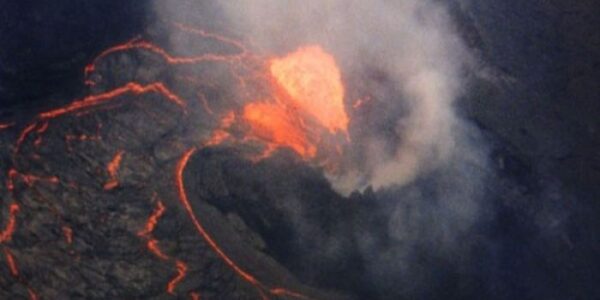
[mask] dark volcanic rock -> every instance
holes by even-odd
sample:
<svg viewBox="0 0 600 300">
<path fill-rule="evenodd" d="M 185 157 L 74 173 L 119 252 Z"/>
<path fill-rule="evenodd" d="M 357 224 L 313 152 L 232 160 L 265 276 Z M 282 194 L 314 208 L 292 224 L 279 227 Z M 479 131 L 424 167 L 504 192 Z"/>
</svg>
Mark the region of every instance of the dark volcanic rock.
<svg viewBox="0 0 600 300">
<path fill-rule="evenodd" d="M 457 157 L 469 162 L 428 173 L 407 186 L 357 193 L 344 198 L 333 191 L 322 171 L 307 165 L 286 149 L 256 164 L 245 159 L 238 148 L 223 146 L 198 149 L 185 169 L 183 182 L 194 212 L 202 225 L 229 258 L 268 287 L 281 287 L 318 299 L 594 299 L 600 297 L 598 264 L 599 238 L 600 155 L 598 89 L 599 67 L 598 5 L 592 1 L 484 1 L 449 1 L 463 36 L 480 61 L 472 74 L 470 90 L 458 105 L 460 114 L 473 122 L 477 137 L 488 145 L 489 171 L 472 157 Z M 147 4 L 88 0 L 77 4 L 50 3 L 35 5 L 27 1 L 0 4 L 1 27 L 0 72 L 1 124 L 15 122 L 12 127 L 0 130 L 0 227 L 0 299 L 27 299 L 32 291 L 44 299 L 190 299 L 196 292 L 204 299 L 261 299 L 255 287 L 237 273 L 196 229 L 180 199 L 176 182 L 176 163 L 188 149 L 199 146 L 219 122 L 196 101 L 195 85 L 176 81 L 178 72 L 157 55 L 136 50 L 103 58 L 92 77 L 99 82 L 88 89 L 81 89 L 82 67 L 105 48 L 141 33 L 165 44 L 165 36 L 155 27 L 144 32 Z M 125 94 L 106 105 L 49 120 L 40 120 L 16 150 L 20 132 L 35 122 L 34 113 L 67 104 L 74 95 L 101 94 L 132 81 L 144 84 L 160 81 L 187 101 L 187 112 L 159 93 Z M 235 94 L 219 76 L 227 72 L 214 65 L 198 67 L 193 74 L 211 81 L 202 87 L 211 103 L 235 104 Z M 463 198 L 471 196 L 460 181 L 470 176 L 481 178 L 482 200 L 472 208 Z M 121 162 L 114 178 L 106 168 L 120 154 Z M 143 234 L 153 216 L 159 220 L 150 232 Z M 155 240 L 161 252 L 153 252 L 148 243 Z M 11 218 L 15 218 L 15 232 L 10 233 Z M 196 17 L 212 24 L 215 18 Z M 106 184 L 116 179 L 114 188 Z"/>
</svg>

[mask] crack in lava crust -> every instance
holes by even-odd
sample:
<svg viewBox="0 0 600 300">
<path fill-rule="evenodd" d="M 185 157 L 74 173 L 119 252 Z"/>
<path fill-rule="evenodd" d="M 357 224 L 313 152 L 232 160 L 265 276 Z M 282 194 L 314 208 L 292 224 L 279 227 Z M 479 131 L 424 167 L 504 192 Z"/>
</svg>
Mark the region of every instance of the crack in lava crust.
<svg viewBox="0 0 600 300">
<path fill-rule="evenodd" d="M 178 161 L 175 171 L 175 183 L 179 197 L 181 203 L 185 209 L 191 221 L 200 235 L 208 244 L 213 251 L 236 273 L 244 280 L 252 285 L 256 288 L 262 299 L 270 299 L 266 294 L 267 292 L 272 295 L 279 296 L 288 296 L 301 299 L 310 299 L 310 298 L 301 294 L 278 287 L 268 288 L 261 282 L 252 275 L 240 267 L 223 251 L 212 237 L 203 226 L 199 220 L 192 207 L 186 192 L 183 180 L 183 173 L 192 155 L 193 155 L 197 152 L 197 148 L 191 148 L 186 151 Z"/>
</svg>

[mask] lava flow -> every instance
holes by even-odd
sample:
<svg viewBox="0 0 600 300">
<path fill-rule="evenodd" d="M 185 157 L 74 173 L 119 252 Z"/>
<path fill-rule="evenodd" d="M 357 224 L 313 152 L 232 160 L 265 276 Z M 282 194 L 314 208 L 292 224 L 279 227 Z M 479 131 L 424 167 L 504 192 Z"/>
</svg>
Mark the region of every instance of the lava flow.
<svg viewBox="0 0 600 300">
<path fill-rule="evenodd" d="M 118 100 L 120 96 L 129 93 L 136 95 L 144 94 L 152 92 L 161 94 L 169 101 L 174 103 L 185 110 L 187 103 L 171 91 L 161 82 L 157 82 L 145 85 L 134 82 L 130 82 L 122 86 L 114 89 L 110 91 L 99 94 L 89 96 L 82 99 L 73 101 L 71 104 L 38 114 L 36 120 L 22 130 L 15 145 L 15 154 L 19 152 L 20 148 L 27 138 L 34 130 L 38 129 L 38 133 L 43 133 L 47 128 L 48 121 L 62 116 L 81 111 L 97 108 L 101 105 L 110 102 Z"/>
<path fill-rule="evenodd" d="M 214 239 L 208 232 L 201 223 L 194 210 L 190 202 L 185 189 L 183 173 L 191 157 L 197 150 L 195 147 L 185 152 L 178 162 L 175 171 L 175 184 L 177 188 L 179 199 L 186 211 L 191 221 L 199 234 L 208 244 L 217 255 L 233 270 L 244 280 L 252 285 L 256 288 L 262 299 L 270 299 L 265 293 L 269 293 L 276 296 L 281 296 L 283 295 L 301 299 L 309 299 L 309 298 L 299 293 L 278 287 L 268 288 L 261 282 L 252 275 L 239 266 L 223 251 Z"/>
<path fill-rule="evenodd" d="M 341 79 L 340 71 L 333 57 L 318 46 L 313 45 L 301 48 L 284 57 L 272 59 L 270 63 L 270 72 L 277 82 L 289 95 L 293 105 L 317 120 L 320 125 L 326 128 L 332 133 L 339 131 L 346 132 L 349 120 L 344 108 L 344 89 Z"/>
<path fill-rule="evenodd" d="M 16 261 L 12 253 L 6 248 L 5 247 L 4 252 L 6 258 L 7 264 L 9 268 L 10 272 L 13 277 L 18 277 L 19 275 L 19 271 L 17 266 Z"/>
<path fill-rule="evenodd" d="M 184 184 L 184 171 L 192 155 L 200 148 L 220 145 L 227 141 L 233 141 L 237 145 L 257 141 L 265 146 L 261 159 L 269 156 L 277 148 L 289 148 L 303 159 L 318 164 L 321 153 L 329 153 L 322 141 L 339 135 L 347 137 L 349 119 L 346 113 L 344 99 L 345 92 L 339 68 L 331 55 L 318 45 L 301 47 L 292 53 L 279 57 L 264 58 L 257 72 L 262 81 L 258 89 L 266 87 L 265 96 L 246 93 L 240 107 L 224 107 L 225 111 L 211 108 L 207 98 L 200 90 L 190 94 L 198 95 L 202 108 L 210 115 L 221 121 L 208 138 L 200 141 L 194 135 L 192 148 L 184 152 L 175 166 L 175 188 L 179 202 L 198 234 L 227 266 L 244 281 L 254 286 L 262 299 L 280 296 L 308 299 L 305 295 L 279 287 L 271 287 L 262 282 L 225 253 L 201 222 L 188 197 Z M 186 119 L 190 116 L 189 111 L 194 107 L 172 90 L 162 80 L 144 84 L 132 81 L 103 92 L 74 100 L 70 104 L 37 114 L 34 119 L 21 129 L 12 150 L 12 165 L 9 169 L 7 183 L 8 192 L 14 192 L 17 178 L 28 188 L 38 181 L 56 184 L 60 183 L 58 176 L 40 176 L 21 172 L 29 163 L 20 164 L 25 158 L 22 152 L 29 149 L 35 152 L 31 157 L 42 159 L 37 152 L 49 143 L 41 137 L 63 116 L 86 114 L 104 108 L 114 109 L 124 102 L 126 95 L 137 96 L 148 93 L 155 93 L 179 108 Z M 90 78 L 91 73 L 98 71 L 96 66 L 102 59 L 120 52 L 143 51 L 154 53 L 169 65 L 183 65 L 207 62 L 244 63 L 249 57 L 248 50 L 238 41 L 176 23 L 175 27 L 203 38 L 213 40 L 238 50 L 233 54 L 226 55 L 210 53 L 187 57 L 176 57 L 155 44 L 137 38 L 103 51 L 85 68 L 86 84 L 96 84 Z M 166 284 L 166 293 L 175 294 L 178 284 L 184 280 L 188 271 L 187 263 L 160 249 L 159 242 L 152 234 L 166 210 L 165 204 L 156 198 L 155 207 L 137 236 L 143 240 L 147 249 L 156 258 L 173 264 L 176 273 Z M 30 299 L 37 299 L 37 295 L 20 275 L 15 257 L 5 244 L 10 242 L 16 229 L 16 218 L 20 209 L 26 209 L 18 199 L 13 199 L 4 229 L 0 233 L 0 239 L 10 273 L 26 286 L 30 294 Z M 108 178 L 98 189 L 104 192 L 112 190 L 119 186 L 118 174 L 125 152 L 109 145 L 111 158 L 105 168 Z M 100 124 L 95 133 L 65 134 L 64 141 L 69 153 L 73 151 L 71 143 L 75 141 L 87 141 L 104 142 Z M 73 244 L 73 229 L 63 221 L 60 226 L 67 244 Z M 247 85 L 246 73 L 231 72 L 240 85 Z M 60 187 L 76 189 L 81 185 L 70 181 Z M 14 123 L 1 123 L 0 130 L 16 127 Z M 187 290 L 193 299 L 199 299 L 201 294 Z M 335 145 L 334 155 L 341 155 L 340 145 Z M 27 147 L 32 139 L 34 147 Z"/>
<path fill-rule="evenodd" d="M 6 225 L 5 224 L 5 229 L 1 232 L 0 233 L 0 244 L 7 242 L 11 240 L 16 228 L 16 216 L 19 211 L 20 207 L 16 203 L 12 203 L 10 206 L 9 211 L 9 218 Z"/>
<path fill-rule="evenodd" d="M 165 212 L 166 208 L 161 200 L 157 199 L 156 195 L 153 197 L 158 200 L 156 202 L 156 207 L 148 219 L 143 229 L 138 232 L 138 236 L 146 241 L 146 246 L 151 253 L 160 259 L 166 261 L 172 260 L 171 257 L 163 252 L 158 245 L 159 241 L 153 237 L 152 233 L 157 225 L 159 220 Z M 166 289 L 169 294 L 175 295 L 175 290 L 177 286 L 186 276 L 188 267 L 186 263 L 177 259 L 173 261 L 178 273 L 167 283 L 167 287 Z"/>
<path fill-rule="evenodd" d="M 111 190 L 115 188 L 119 185 L 118 176 L 117 178 L 119 168 L 124 154 L 124 150 L 119 150 L 114 156 L 112 160 L 108 163 L 106 169 L 109 175 L 110 176 L 108 181 L 104 184 L 104 189 L 107 190 Z"/>
<path fill-rule="evenodd" d="M 249 123 L 251 130 L 251 135 L 260 140 L 266 141 L 273 145 L 291 148 L 302 157 L 307 158 L 313 158 L 316 154 L 316 146 L 313 144 L 302 121 L 294 112 L 289 110 L 286 106 L 279 105 L 275 103 L 266 102 L 256 102 L 250 103 L 244 107 L 243 117 L 245 121 Z"/>
</svg>

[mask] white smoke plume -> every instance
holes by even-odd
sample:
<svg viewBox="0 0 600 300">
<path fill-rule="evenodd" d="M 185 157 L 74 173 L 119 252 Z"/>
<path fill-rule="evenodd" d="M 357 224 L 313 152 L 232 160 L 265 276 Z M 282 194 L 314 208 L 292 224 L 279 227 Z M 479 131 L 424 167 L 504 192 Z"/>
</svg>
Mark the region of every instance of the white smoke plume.
<svg viewBox="0 0 600 300">
<path fill-rule="evenodd" d="M 366 74 L 369 69 L 383 74 L 394 87 L 395 94 L 388 93 L 376 100 L 405 107 L 405 114 L 392 117 L 394 141 L 390 146 L 390 139 L 373 132 L 366 138 L 354 139 L 360 150 L 353 150 L 363 163 L 349 169 L 345 175 L 332 177 L 335 188 L 344 193 L 369 185 L 378 188 L 395 184 L 402 185 L 411 181 L 421 174 L 447 161 L 460 139 L 453 103 L 460 91 L 462 70 L 470 58 L 454 30 L 449 17 L 442 6 L 431 1 L 414 0 L 392 1 L 330 0 L 315 1 L 225 0 L 221 5 L 235 31 L 248 38 L 259 48 L 272 53 L 292 50 L 302 44 L 320 44 L 335 55 L 346 74 Z M 380 130 L 367 124 L 360 125 L 373 131 Z"/>
<path fill-rule="evenodd" d="M 264 0 L 233 0 L 213 3 L 178 1 L 160 1 L 156 3 L 157 11 L 165 19 L 204 24 L 208 29 L 219 28 L 234 33 L 250 42 L 256 51 L 273 55 L 282 55 L 304 45 L 319 44 L 334 55 L 346 78 L 353 78 L 352 82 L 347 82 L 347 89 L 355 89 L 353 83 L 364 82 L 367 90 L 376 101 L 375 106 L 391 108 L 396 115 L 386 108 L 386 130 L 367 121 L 357 124 L 357 117 L 350 126 L 361 130 L 351 130 L 352 144 L 349 150 L 351 159 L 347 159 L 342 174 L 329 176 L 335 188 L 345 194 L 372 185 L 375 189 L 392 185 L 403 185 L 446 162 L 461 140 L 460 126 L 453 109 L 453 103 L 461 91 L 464 68 L 472 59 L 455 30 L 445 7 L 440 2 L 417 0 L 385 1 L 339 0 L 294 0 L 286 1 Z M 369 74 L 375 72 L 386 79 L 386 87 L 382 88 Z M 346 100 L 347 111 L 351 110 L 353 98 Z"/>
</svg>

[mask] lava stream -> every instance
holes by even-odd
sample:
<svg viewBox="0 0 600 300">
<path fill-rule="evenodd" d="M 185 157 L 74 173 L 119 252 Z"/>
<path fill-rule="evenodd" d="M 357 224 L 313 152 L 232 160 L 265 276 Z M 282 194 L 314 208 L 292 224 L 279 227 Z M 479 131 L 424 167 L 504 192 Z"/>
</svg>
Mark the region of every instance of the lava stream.
<svg viewBox="0 0 600 300">
<path fill-rule="evenodd" d="M 158 240 L 153 237 L 152 233 L 156 227 L 160 218 L 162 217 L 166 210 L 166 208 L 161 200 L 157 200 L 156 208 L 153 211 L 149 217 L 143 229 L 138 232 L 139 237 L 146 240 L 146 245 L 149 251 L 161 260 L 167 261 L 172 259 L 160 249 L 158 245 Z M 188 267 L 187 267 L 186 263 L 180 260 L 175 260 L 175 266 L 178 273 L 167 283 L 167 287 L 166 289 L 169 294 L 175 294 L 175 290 L 179 282 L 181 282 L 186 276 Z"/>
<path fill-rule="evenodd" d="M 136 38 L 122 44 L 114 46 L 104 51 L 95 58 L 93 62 L 85 67 L 85 75 L 88 75 L 95 70 L 96 63 L 102 58 L 114 53 L 137 49 L 143 49 L 159 55 L 169 64 L 196 64 L 198 63 L 215 61 L 220 62 L 226 62 L 231 61 L 231 59 L 241 58 L 243 54 L 227 55 L 222 55 L 210 53 L 187 57 L 179 57 L 173 56 L 160 47 L 150 42 L 140 40 Z"/>
<path fill-rule="evenodd" d="M 175 186 L 176 186 L 180 201 L 196 229 L 200 235 L 208 244 L 213 251 L 236 273 L 244 280 L 254 286 L 263 299 L 269 299 L 265 294 L 266 291 L 273 295 L 285 295 L 297 298 L 305 299 L 309 299 L 309 298 L 301 294 L 277 287 L 269 289 L 262 283 L 252 275 L 240 267 L 223 251 L 212 237 L 206 230 L 201 223 L 195 213 L 188 198 L 183 181 L 183 173 L 191 157 L 197 150 L 196 148 L 191 148 L 186 151 L 179 160 L 175 169 Z"/>
<path fill-rule="evenodd" d="M 29 297 L 30 300 L 35 300 L 39 299 L 38 295 L 20 275 L 19 269 L 15 258 L 11 251 L 8 248 L 4 247 L 3 251 L 5 256 L 7 265 L 9 269 L 10 274 L 14 277 L 26 287 Z"/>
<path fill-rule="evenodd" d="M 88 109 L 94 108 L 105 103 L 117 100 L 119 96 L 129 93 L 136 95 L 146 94 L 152 92 L 161 94 L 168 100 L 182 108 L 185 114 L 187 105 L 185 101 L 183 100 L 169 89 L 161 82 L 156 82 L 144 85 L 134 82 L 130 82 L 122 86 L 106 92 L 88 96 L 80 100 L 76 100 L 65 106 L 38 114 L 37 120 L 30 124 L 22 130 L 15 145 L 15 153 L 18 153 L 21 146 L 29 135 L 37 128 L 42 128 L 46 126 L 48 120 L 53 119 L 68 114 Z M 41 127 L 38 127 L 40 123 L 42 123 Z"/>
<path fill-rule="evenodd" d="M 197 28 L 192 27 L 183 23 L 175 22 L 174 25 L 181 30 L 189 32 L 197 35 L 201 37 L 206 38 L 212 39 L 228 45 L 232 46 L 240 51 L 240 57 L 248 53 L 248 51 L 244 45 L 240 42 L 236 40 L 217 34 L 213 33 Z"/>
<path fill-rule="evenodd" d="M 109 175 L 109 179 L 108 180 L 104 185 L 104 189 L 107 190 L 111 190 L 115 188 L 119 185 L 118 176 L 117 178 L 118 173 L 124 153 L 124 151 L 123 150 L 119 150 L 108 164 L 106 168 L 107 171 Z"/>
<path fill-rule="evenodd" d="M 344 108 L 344 87 L 342 83 L 340 71 L 333 57 L 319 46 L 314 45 L 300 48 L 284 57 L 272 59 L 270 63 L 270 72 L 277 82 L 290 96 L 294 106 L 309 114 L 317 120 L 321 126 L 326 127 L 332 134 L 337 131 L 346 132 L 349 120 Z"/>
<path fill-rule="evenodd" d="M 16 229 L 16 216 L 20 209 L 19 205 L 15 203 L 12 203 L 9 208 L 9 217 L 5 227 L 5 229 L 0 232 L 0 244 L 10 241 Z"/>
<path fill-rule="evenodd" d="M 13 124 L 15 123 L 0 123 L 0 130 L 8 129 L 9 128 L 15 125 Z"/>
<path fill-rule="evenodd" d="M 4 252 L 8 267 L 9 267 L 10 274 L 14 277 L 18 277 L 19 276 L 19 272 L 17 264 L 15 259 L 11 251 L 6 248 L 4 248 Z"/>
<path fill-rule="evenodd" d="M 183 261 L 177 260 L 175 264 L 176 266 L 177 271 L 177 275 L 168 283 L 167 288 L 167 292 L 174 295 L 175 293 L 175 289 L 179 282 L 181 282 L 185 277 L 187 273 L 187 266 Z"/>
<path fill-rule="evenodd" d="M 161 251 L 158 245 L 158 240 L 152 237 L 152 233 L 157 225 L 159 219 L 164 213 L 166 209 L 162 201 L 158 200 L 156 207 L 148 219 L 144 228 L 144 229 L 138 232 L 138 236 L 147 240 L 146 242 L 148 250 L 156 256 L 163 260 L 167 260 L 170 258 Z"/>
</svg>

